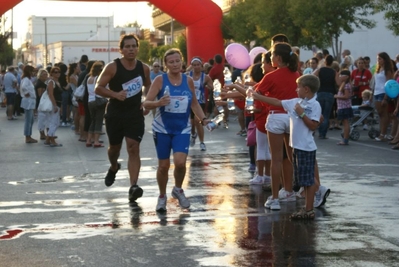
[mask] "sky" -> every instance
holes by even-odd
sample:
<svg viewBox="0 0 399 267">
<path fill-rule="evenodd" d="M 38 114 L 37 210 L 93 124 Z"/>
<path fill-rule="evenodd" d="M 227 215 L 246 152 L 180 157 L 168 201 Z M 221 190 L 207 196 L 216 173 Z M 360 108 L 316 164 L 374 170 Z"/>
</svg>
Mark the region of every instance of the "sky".
<svg viewBox="0 0 399 267">
<path fill-rule="evenodd" d="M 14 41 L 14 48 L 19 48 L 21 43 L 25 40 L 28 26 L 28 17 L 33 15 L 38 16 L 88 16 L 98 16 L 96 17 L 110 16 L 114 15 L 114 26 L 122 26 L 128 23 L 132 23 L 136 21 L 144 28 L 149 28 L 153 29 L 152 22 L 152 8 L 147 5 L 147 2 L 103 2 L 76 2 L 40 0 L 24 0 L 13 9 L 14 32 L 17 32 L 17 37 Z M 7 18 L 5 29 L 9 29 L 11 26 L 11 11 L 8 11 L 5 15 Z"/>
</svg>

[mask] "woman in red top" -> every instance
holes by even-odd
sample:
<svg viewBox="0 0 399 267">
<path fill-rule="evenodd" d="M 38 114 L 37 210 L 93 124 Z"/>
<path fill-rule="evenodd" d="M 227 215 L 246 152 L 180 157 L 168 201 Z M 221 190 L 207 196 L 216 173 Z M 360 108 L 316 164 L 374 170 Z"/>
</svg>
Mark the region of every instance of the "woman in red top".
<svg viewBox="0 0 399 267">
<path fill-rule="evenodd" d="M 265 126 L 266 122 L 269 112 L 269 106 L 265 103 L 258 100 L 254 100 L 254 114 L 256 125 L 257 154 L 256 160 L 258 172 L 254 178 L 250 180 L 250 184 L 270 184 L 270 170 L 271 158 L 269 146 L 267 138 L 267 132 Z M 262 68 L 263 74 L 266 74 L 275 70 L 276 69 L 272 66 L 271 57 L 271 51 L 262 55 Z M 254 86 L 255 92 L 257 92 L 259 83 Z"/>
<path fill-rule="evenodd" d="M 276 67 L 277 69 L 265 75 L 257 87 L 257 92 L 254 93 L 254 99 L 257 94 L 265 95 L 282 100 L 297 98 L 296 90 L 297 86 L 296 79 L 301 75 L 297 72 L 298 64 L 298 58 L 297 54 L 293 53 L 289 44 L 285 43 L 275 43 L 271 49 L 271 59 L 273 67 Z M 292 149 L 289 145 L 289 116 L 285 110 L 281 107 L 270 106 L 266 126 L 271 155 L 272 196 L 269 197 L 264 206 L 273 210 L 280 210 L 279 195 L 280 178 L 282 173 L 283 156 L 284 144 L 288 158 L 292 163 Z M 288 168 L 283 182 L 285 190 L 281 193 L 280 200 L 283 202 L 296 201 L 295 193 L 292 189 L 293 168 L 291 163 L 284 168 Z"/>
<path fill-rule="evenodd" d="M 372 74 L 365 66 L 365 62 L 364 60 L 361 56 L 357 61 L 357 66 L 358 68 L 352 71 L 351 74 L 351 82 L 353 90 L 353 95 L 356 96 L 352 101 L 352 105 L 361 105 L 362 101 L 362 92 L 365 90 L 370 88 L 369 85 L 370 81 L 372 78 Z"/>
</svg>

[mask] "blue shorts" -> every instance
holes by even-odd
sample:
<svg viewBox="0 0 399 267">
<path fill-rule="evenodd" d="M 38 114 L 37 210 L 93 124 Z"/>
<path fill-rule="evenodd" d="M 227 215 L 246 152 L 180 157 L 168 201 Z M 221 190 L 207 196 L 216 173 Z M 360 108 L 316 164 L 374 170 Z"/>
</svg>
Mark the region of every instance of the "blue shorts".
<svg viewBox="0 0 399 267">
<path fill-rule="evenodd" d="M 380 102 L 384 99 L 385 95 L 385 93 L 381 93 L 383 94 L 374 95 L 374 101 Z"/>
<path fill-rule="evenodd" d="M 154 131 L 153 136 L 153 137 L 157 153 L 157 156 L 159 160 L 168 159 L 170 158 L 170 154 L 172 149 L 173 149 L 173 153 L 179 152 L 183 153 L 188 154 L 189 148 L 190 138 L 190 134 L 179 134 L 175 135 L 171 134 L 166 134 L 155 132 Z"/>
<path fill-rule="evenodd" d="M 314 184 L 315 177 L 314 173 L 316 157 L 316 150 L 312 151 L 305 151 L 297 149 L 293 149 L 293 164 L 294 170 L 295 184 L 302 187 L 311 186 Z"/>
</svg>

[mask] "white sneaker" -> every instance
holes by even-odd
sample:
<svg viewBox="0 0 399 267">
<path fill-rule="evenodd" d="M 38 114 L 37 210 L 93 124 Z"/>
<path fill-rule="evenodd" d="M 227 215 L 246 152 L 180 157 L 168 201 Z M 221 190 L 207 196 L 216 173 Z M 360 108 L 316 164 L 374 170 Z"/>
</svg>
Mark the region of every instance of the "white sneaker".
<svg viewBox="0 0 399 267">
<path fill-rule="evenodd" d="M 284 190 L 284 192 L 281 197 L 279 195 L 279 200 L 282 202 L 292 202 L 296 201 L 296 193 L 294 191 L 290 192 Z"/>
<path fill-rule="evenodd" d="M 156 207 L 156 211 L 159 212 L 166 212 L 166 208 L 167 198 L 166 193 L 163 198 L 159 197 L 158 198 L 157 206 Z"/>
<path fill-rule="evenodd" d="M 320 185 L 319 189 L 315 194 L 314 203 L 314 207 L 317 208 L 323 206 L 326 202 L 328 195 L 329 197 L 330 189 L 324 186 Z"/>
<path fill-rule="evenodd" d="M 266 175 L 264 175 L 263 178 L 263 184 L 266 185 L 270 186 L 271 184 L 271 177 Z"/>
<path fill-rule="evenodd" d="M 193 135 L 191 135 L 190 141 L 190 145 L 192 148 L 195 144 L 197 136 L 197 134 Z"/>
<path fill-rule="evenodd" d="M 200 150 L 202 151 L 206 151 L 206 146 L 202 141 L 200 144 Z"/>
<path fill-rule="evenodd" d="M 367 124 L 364 124 L 363 126 L 363 130 L 369 130 L 369 128 Z"/>
<path fill-rule="evenodd" d="M 249 184 L 253 184 L 262 185 L 264 183 L 264 179 L 263 176 L 256 175 L 255 177 L 249 180 Z"/>
<path fill-rule="evenodd" d="M 264 207 L 273 210 L 280 210 L 281 208 L 279 202 L 279 200 L 277 199 L 270 198 L 269 200 L 269 197 L 265 204 Z"/>
<path fill-rule="evenodd" d="M 268 197 L 266 202 L 265 203 L 264 205 L 267 209 L 269 207 L 272 201 L 273 200 L 272 195 Z"/>
<path fill-rule="evenodd" d="M 299 191 L 297 192 L 296 193 L 296 197 L 299 198 L 303 199 L 305 197 L 303 196 L 302 195 L 303 190 L 304 192 L 304 187 L 300 187 Z"/>
<path fill-rule="evenodd" d="M 248 172 L 254 173 L 255 171 L 256 173 L 256 165 L 254 164 L 250 164 L 249 169 L 248 167 Z"/>
<path fill-rule="evenodd" d="M 190 203 L 188 199 L 186 197 L 183 189 L 177 189 L 175 186 L 172 191 L 172 196 L 177 199 L 178 199 L 180 207 L 186 209 L 190 207 Z"/>
<path fill-rule="evenodd" d="M 285 189 L 283 186 L 279 191 L 278 193 L 279 199 L 282 198 L 285 193 Z"/>
</svg>

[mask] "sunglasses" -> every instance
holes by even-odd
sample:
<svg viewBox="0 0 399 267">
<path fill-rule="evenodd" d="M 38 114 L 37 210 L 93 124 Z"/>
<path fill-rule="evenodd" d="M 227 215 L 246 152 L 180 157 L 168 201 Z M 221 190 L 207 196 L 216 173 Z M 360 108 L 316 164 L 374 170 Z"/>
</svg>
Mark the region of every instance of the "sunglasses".
<svg viewBox="0 0 399 267">
<path fill-rule="evenodd" d="M 159 66 L 153 66 L 156 67 L 161 67 Z"/>
</svg>

